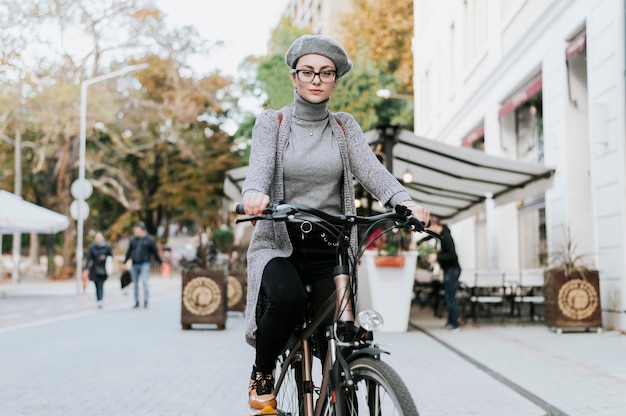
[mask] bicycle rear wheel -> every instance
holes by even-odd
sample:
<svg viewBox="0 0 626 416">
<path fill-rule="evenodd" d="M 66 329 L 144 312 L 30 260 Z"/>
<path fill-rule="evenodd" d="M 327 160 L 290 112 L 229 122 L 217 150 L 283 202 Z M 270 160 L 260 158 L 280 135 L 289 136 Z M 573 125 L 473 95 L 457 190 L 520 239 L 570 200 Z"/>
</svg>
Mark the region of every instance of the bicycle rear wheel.
<svg viewBox="0 0 626 416">
<path fill-rule="evenodd" d="M 352 416 L 368 415 L 387 416 L 419 416 L 418 411 L 406 386 L 397 373 L 386 363 L 371 357 L 358 358 L 349 364 L 350 371 L 354 382 L 354 389 L 346 395 L 344 406 L 346 414 Z M 325 405 L 323 414 L 329 416 L 336 414 L 336 406 L 342 405 L 338 403 L 332 405 L 328 401 Z"/>
<path fill-rule="evenodd" d="M 304 416 L 303 406 L 302 379 L 302 366 L 301 359 L 297 359 L 287 363 L 285 361 L 288 355 L 284 354 L 277 359 L 275 375 L 279 375 L 286 365 L 284 378 L 277 394 L 277 413 L 282 416 Z"/>
</svg>

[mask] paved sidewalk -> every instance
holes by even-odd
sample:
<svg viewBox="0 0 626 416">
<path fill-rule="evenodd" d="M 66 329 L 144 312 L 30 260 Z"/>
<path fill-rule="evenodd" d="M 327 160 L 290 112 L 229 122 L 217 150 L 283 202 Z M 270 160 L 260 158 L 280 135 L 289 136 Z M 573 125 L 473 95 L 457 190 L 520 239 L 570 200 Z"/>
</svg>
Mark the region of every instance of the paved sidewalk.
<svg viewBox="0 0 626 416">
<path fill-rule="evenodd" d="M 152 300 L 149 309 L 132 310 L 132 297 L 123 296 L 114 279 L 105 287 L 106 305 L 99 311 L 90 293 L 77 296 L 75 282 L 27 283 L 14 286 L 0 284 L 0 415 L 69 416 L 79 415 L 242 416 L 246 414 L 247 384 L 254 350 L 244 343 L 242 314 L 229 313 L 224 331 L 209 326 L 183 331 L 180 322 L 180 278 L 173 274 L 170 279 L 151 277 Z M 422 329 L 399 333 L 380 333 L 375 337 L 391 354 L 382 358 L 396 369 L 412 393 L 421 415 L 447 416 L 479 415 L 483 416 L 622 415 L 626 406 L 626 336 L 611 332 L 556 335 L 541 325 L 485 324 L 479 327 L 465 326 L 458 332 L 442 331 L 443 321 L 433 318 L 431 311 L 413 307 L 412 324 Z M 72 301 L 76 306 L 68 312 L 57 312 Z M 49 310 L 44 314 L 34 314 L 33 308 Z M 9 308 L 14 317 L 2 321 Z"/>
<path fill-rule="evenodd" d="M 486 373 L 508 385 L 513 389 L 537 403 L 541 403 L 554 414 L 610 416 L 626 414 L 626 335 L 613 331 L 597 333 L 593 332 L 573 332 L 558 334 L 541 324 L 513 322 L 502 324 L 497 317 L 492 321 L 486 320 L 480 325 L 467 324 L 457 332 L 442 329 L 446 319 L 436 319 L 430 309 L 425 310 L 413 305 L 411 325 L 418 328 Z"/>
</svg>

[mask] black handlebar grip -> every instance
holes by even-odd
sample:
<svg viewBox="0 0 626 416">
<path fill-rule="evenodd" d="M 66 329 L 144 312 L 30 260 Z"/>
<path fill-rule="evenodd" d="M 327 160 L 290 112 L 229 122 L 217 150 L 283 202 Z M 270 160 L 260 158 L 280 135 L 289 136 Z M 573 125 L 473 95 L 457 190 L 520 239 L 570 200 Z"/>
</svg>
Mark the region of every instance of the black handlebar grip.
<svg viewBox="0 0 626 416">
<path fill-rule="evenodd" d="M 245 214 L 244 209 L 244 208 L 243 204 L 239 203 L 240 204 L 237 204 L 235 209 L 235 213 L 240 214 Z"/>
</svg>

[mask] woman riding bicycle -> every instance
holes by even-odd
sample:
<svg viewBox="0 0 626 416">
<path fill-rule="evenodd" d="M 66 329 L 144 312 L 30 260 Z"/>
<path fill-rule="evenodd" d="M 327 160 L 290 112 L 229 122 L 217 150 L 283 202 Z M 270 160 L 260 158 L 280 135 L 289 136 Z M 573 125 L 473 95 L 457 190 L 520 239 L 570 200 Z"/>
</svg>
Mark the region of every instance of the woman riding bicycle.
<svg viewBox="0 0 626 416">
<path fill-rule="evenodd" d="M 404 205 L 411 209 L 413 216 L 428 224 L 429 212 L 414 202 L 396 178 L 386 170 L 369 147 L 356 120 L 349 113 L 331 113 L 327 108 L 328 101 L 339 79 L 352 69 L 352 64 L 343 47 L 332 38 L 319 35 L 303 35 L 291 45 L 285 56 L 294 90 L 294 103 L 279 110 L 268 110 L 259 115 L 253 130 L 249 170 L 243 188 L 243 205 L 246 215 L 258 215 L 273 202 L 306 205 L 331 213 L 356 213 L 353 178 L 357 179 L 366 189 L 387 206 Z M 248 251 L 248 288 L 246 312 L 246 340 L 257 349 L 249 389 L 249 406 L 252 414 L 266 413 L 276 407 L 276 399 L 272 393 L 274 382 L 272 373 L 276 359 L 286 345 L 296 326 L 303 318 L 306 295 L 305 286 L 313 287 L 310 299 L 313 314 L 335 290 L 332 272 L 336 262 L 334 245 L 312 220 L 296 223 L 263 221 L 257 222 Z M 327 349 L 321 338 L 318 355 L 323 358 Z"/>
</svg>

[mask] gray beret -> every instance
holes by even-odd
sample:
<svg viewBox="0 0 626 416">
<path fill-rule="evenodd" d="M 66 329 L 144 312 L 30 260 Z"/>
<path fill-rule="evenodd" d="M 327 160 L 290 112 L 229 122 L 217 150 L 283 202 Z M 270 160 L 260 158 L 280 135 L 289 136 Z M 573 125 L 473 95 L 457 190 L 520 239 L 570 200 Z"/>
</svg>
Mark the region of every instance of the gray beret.
<svg viewBox="0 0 626 416">
<path fill-rule="evenodd" d="M 337 75 L 337 80 L 352 69 L 352 63 L 343 47 L 336 41 L 329 37 L 321 35 L 303 35 L 294 41 L 286 53 L 285 58 L 287 66 L 292 70 L 295 66 L 299 58 L 305 55 L 312 54 L 322 55 L 332 60 L 336 67 Z"/>
</svg>

